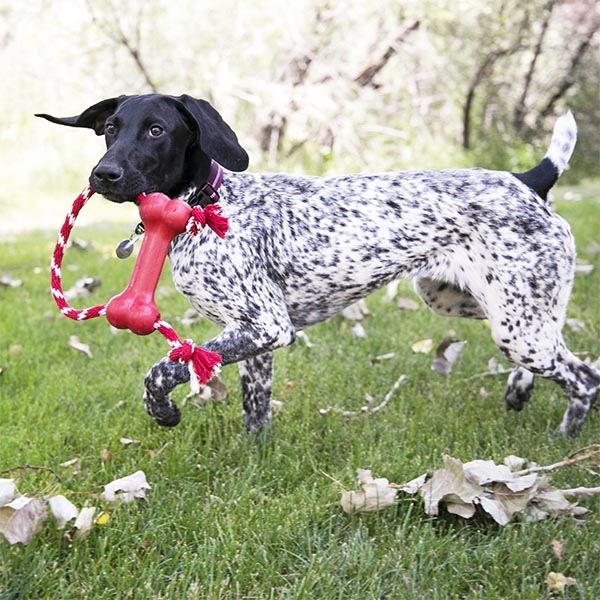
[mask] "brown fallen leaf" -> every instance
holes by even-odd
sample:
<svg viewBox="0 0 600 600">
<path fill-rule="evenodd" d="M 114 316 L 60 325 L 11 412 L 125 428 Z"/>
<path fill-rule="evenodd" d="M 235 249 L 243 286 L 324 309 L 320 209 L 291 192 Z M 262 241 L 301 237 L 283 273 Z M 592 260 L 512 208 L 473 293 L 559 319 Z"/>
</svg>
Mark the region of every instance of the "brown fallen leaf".
<svg viewBox="0 0 600 600">
<path fill-rule="evenodd" d="M 563 544 L 559 541 L 555 539 L 553 539 L 551 543 L 553 553 L 555 557 L 559 560 L 561 560 L 564 550 L 564 548 Z"/>
<path fill-rule="evenodd" d="M 432 362 L 431 369 L 440 375 L 445 376 L 450 374 L 455 363 L 459 357 L 466 344 L 466 341 L 460 341 L 447 337 L 440 344 L 436 350 L 436 356 Z"/>
</svg>

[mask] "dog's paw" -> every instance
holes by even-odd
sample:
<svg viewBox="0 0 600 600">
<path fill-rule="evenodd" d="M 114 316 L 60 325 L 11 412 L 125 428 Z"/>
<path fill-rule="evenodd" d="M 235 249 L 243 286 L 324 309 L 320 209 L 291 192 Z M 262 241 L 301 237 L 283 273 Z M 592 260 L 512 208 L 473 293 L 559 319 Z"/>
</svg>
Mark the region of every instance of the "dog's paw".
<svg viewBox="0 0 600 600">
<path fill-rule="evenodd" d="M 511 373 L 508 379 L 506 392 L 504 399 L 507 410 L 521 411 L 524 407 L 525 403 L 529 401 L 534 385 L 534 374 L 521 367 L 516 367 Z"/>
<path fill-rule="evenodd" d="M 155 421 L 159 425 L 169 427 L 177 426 L 181 419 L 181 412 L 168 395 L 161 398 L 155 396 L 146 391 L 143 397 L 144 404 L 147 412 Z"/>
</svg>

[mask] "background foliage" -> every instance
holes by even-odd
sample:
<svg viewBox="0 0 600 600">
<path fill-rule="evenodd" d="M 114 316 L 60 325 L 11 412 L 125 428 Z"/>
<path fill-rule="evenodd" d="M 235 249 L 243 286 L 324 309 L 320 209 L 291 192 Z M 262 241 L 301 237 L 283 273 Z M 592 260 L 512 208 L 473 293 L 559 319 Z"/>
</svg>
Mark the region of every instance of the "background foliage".
<svg viewBox="0 0 600 600">
<path fill-rule="evenodd" d="M 114 0 L 35 0 L 25 3 L 0 0 L 0 103 L 0 158 L 11 178 L 0 192 L 0 209 L 17 221 L 16 208 L 26 205 L 42 190 L 51 197 L 57 186 L 64 190 L 65 176 L 78 190 L 98 156 L 101 140 L 92 143 L 89 132 L 63 132 L 31 117 L 35 111 L 74 115 L 101 98 L 154 91 L 177 94 L 184 92 L 211 100 L 232 125 L 251 154 L 251 167 L 318 173 L 473 165 L 514 169 L 529 168 L 544 151 L 555 116 L 569 106 L 575 111 L 581 132 L 571 178 L 597 174 L 600 139 L 600 102 L 599 3 L 594 0 L 391 0 L 331 2 L 327 0 L 258 0 L 254 2 L 171 0 L 118 2 Z M 48 217 L 48 208 L 41 204 L 35 212 Z"/>
</svg>

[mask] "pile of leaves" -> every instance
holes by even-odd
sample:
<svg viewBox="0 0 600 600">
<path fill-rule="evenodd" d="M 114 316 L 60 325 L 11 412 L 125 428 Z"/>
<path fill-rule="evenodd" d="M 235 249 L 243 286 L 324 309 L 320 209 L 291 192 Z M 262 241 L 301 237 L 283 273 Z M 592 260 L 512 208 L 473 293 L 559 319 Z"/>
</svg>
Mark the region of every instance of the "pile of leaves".
<svg viewBox="0 0 600 600">
<path fill-rule="evenodd" d="M 64 496 L 59 494 L 48 496 L 36 494 L 22 494 L 18 492 L 16 478 L 0 478 L 0 538 L 12 545 L 19 543 L 27 545 L 37 533 L 41 531 L 50 514 L 53 518 L 56 529 L 64 531 L 68 523 L 73 522 L 69 529 L 65 533 L 65 537 L 70 540 L 83 538 L 89 533 L 94 525 L 104 525 L 110 518 L 110 513 L 95 506 L 85 506 L 79 509 Z M 137 498 L 145 498 L 145 492 L 150 488 L 143 471 L 138 471 L 132 475 L 115 480 L 104 486 L 104 490 L 99 497 L 101 501 L 109 505 L 132 502 Z M 39 469 L 41 468 L 28 466 L 18 467 L 12 470 Z"/>
<path fill-rule="evenodd" d="M 600 494 L 600 487 L 580 487 L 568 489 L 560 489 L 552 486 L 549 472 L 566 466 L 585 463 L 600 464 L 600 443 L 580 450 L 564 460 L 549 466 L 539 466 L 533 463 L 526 469 L 522 468 L 528 461 L 511 455 L 505 459 L 503 464 L 496 464 L 490 460 L 475 460 L 464 463 L 449 456 L 443 456 L 443 468 L 424 474 L 404 484 L 392 484 L 385 478 L 373 478 L 370 470 L 358 469 L 358 484 L 361 489 L 352 491 L 343 490 L 341 500 L 342 509 L 348 513 L 378 511 L 395 504 L 398 492 L 421 495 L 426 515 L 438 516 L 442 505 L 448 513 L 470 520 L 478 512 L 491 517 L 497 524 L 504 525 L 517 517 L 526 523 L 566 514 L 578 517 L 588 511 L 572 499 Z"/>
</svg>

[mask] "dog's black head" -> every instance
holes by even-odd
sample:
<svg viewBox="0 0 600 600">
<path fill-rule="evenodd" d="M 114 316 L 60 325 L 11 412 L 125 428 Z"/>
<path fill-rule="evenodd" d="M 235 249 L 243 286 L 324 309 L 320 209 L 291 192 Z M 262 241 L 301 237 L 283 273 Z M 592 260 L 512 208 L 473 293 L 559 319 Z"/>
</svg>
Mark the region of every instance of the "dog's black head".
<svg viewBox="0 0 600 600">
<path fill-rule="evenodd" d="M 59 124 L 93 129 L 97 135 L 105 135 L 107 151 L 91 172 L 90 183 L 94 190 L 115 202 L 133 201 L 140 193 L 161 192 L 174 198 L 194 186 L 200 188 L 206 181 L 212 159 L 231 171 L 244 171 L 248 165 L 248 155 L 239 143 L 235 134 L 218 113 L 208 102 L 185 95 L 177 97 L 158 94 L 124 96 L 104 100 L 88 108 L 79 116 L 60 118 L 45 114 L 35 115 Z"/>
</svg>

